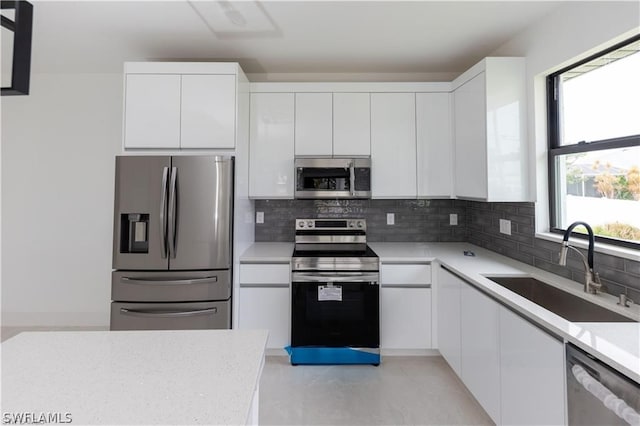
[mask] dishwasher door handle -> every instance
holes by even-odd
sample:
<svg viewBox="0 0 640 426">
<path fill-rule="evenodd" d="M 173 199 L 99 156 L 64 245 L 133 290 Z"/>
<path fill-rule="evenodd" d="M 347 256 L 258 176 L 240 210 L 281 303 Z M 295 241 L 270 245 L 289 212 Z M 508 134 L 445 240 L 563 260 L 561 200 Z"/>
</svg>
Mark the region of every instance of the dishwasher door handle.
<svg viewBox="0 0 640 426">
<path fill-rule="evenodd" d="M 579 364 L 574 364 L 571 368 L 572 373 L 577 382 L 604 404 L 605 407 L 614 413 L 619 417 L 631 425 L 635 425 L 640 424 L 640 415 L 622 399 L 617 396 L 609 389 L 593 377 Z"/>
</svg>

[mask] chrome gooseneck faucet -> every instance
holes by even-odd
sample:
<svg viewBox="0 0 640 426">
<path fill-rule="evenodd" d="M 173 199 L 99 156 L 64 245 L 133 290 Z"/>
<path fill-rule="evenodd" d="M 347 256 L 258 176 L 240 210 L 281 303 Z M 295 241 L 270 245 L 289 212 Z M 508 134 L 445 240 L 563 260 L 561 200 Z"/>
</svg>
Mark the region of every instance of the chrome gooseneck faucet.
<svg viewBox="0 0 640 426">
<path fill-rule="evenodd" d="M 559 264 L 566 267 L 566 261 L 568 249 L 572 249 L 579 254 L 584 264 L 585 270 L 585 280 L 584 291 L 595 295 L 602 286 L 600 281 L 599 274 L 593 271 L 594 235 L 592 228 L 587 223 L 578 221 L 571 224 L 567 229 L 564 235 L 561 250 L 559 254 Z M 587 230 L 589 238 L 588 254 L 587 258 L 576 248 L 570 245 L 568 241 L 571 233 L 574 228 L 580 225 L 584 226 Z"/>
</svg>

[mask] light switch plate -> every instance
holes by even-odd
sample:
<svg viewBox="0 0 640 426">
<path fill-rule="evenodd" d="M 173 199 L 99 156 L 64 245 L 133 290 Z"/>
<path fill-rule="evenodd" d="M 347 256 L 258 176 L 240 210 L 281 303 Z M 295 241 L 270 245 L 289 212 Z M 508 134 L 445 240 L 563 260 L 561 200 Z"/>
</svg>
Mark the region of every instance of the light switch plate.
<svg viewBox="0 0 640 426">
<path fill-rule="evenodd" d="M 450 225 L 455 226 L 453 225 L 458 225 L 458 219 L 457 214 L 453 213 L 449 215 L 450 217 Z"/>
<path fill-rule="evenodd" d="M 265 223 L 264 222 L 264 212 L 256 212 L 256 223 L 261 224 Z"/>
<path fill-rule="evenodd" d="M 507 235 L 511 235 L 511 221 L 509 220 L 504 219 L 500 219 L 499 224 L 500 222 L 500 233 L 506 234 Z"/>
<path fill-rule="evenodd" d="M 393 213 L 387 213 L 387 225 L 394 225 L 395 223 L 395 214 Z"/>
</svg>

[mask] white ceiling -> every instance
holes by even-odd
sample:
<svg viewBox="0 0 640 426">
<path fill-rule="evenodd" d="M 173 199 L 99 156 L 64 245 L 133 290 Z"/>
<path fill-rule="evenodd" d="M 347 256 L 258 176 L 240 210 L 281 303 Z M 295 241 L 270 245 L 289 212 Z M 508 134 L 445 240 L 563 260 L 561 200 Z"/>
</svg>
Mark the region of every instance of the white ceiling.
<svg viewBox="0 0 640 426">
<path fill-rule="evenodd" d="M 32 72 L 117 72 L 122 72 L 123 61 L 164 60 L 237 60 L 247 73 L 421 73 L 458 74 L 560 5 L 559 1 L 469 1 L 412 1 L 341 1 L 327 2 L 305 1 L 228 2 L 222 1 L 75 1 L 71 2 L 33 1 L 34 7 L 34 28 L 32 58 Z"/>
</svg>

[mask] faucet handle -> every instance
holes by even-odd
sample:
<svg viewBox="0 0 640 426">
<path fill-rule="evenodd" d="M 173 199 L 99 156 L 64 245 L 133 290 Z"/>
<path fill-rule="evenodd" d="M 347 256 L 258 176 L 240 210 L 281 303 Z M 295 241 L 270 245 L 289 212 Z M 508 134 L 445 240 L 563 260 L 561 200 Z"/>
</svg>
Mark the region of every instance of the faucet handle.
<svg viewBox="0 0 640 426">
<path fill-rule="evenodd" d="M 616 303 L 624 307 L 627 307 L 631 306 L 628 304 L 632 304 L 635 303 L 632 299 L 628 298 L 626 294 L 623 293 L 619 294 L 619 301 Z"/>
<path fill-rule="evenodd" d="M 605 292 L 606 287 L 604 287 L 600 279 L 599 273 L 592 270 L 591 271 L 591 279 L 589 283 L 588 284 L 588 291 L 593 294 L 597 294 L 599 292 L 597 291 Z"/>
</svg>

